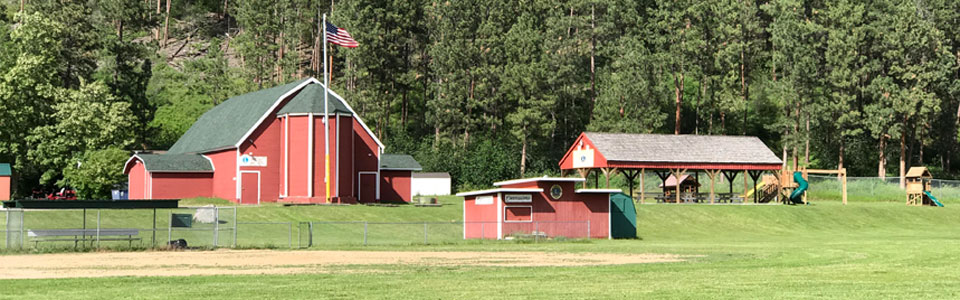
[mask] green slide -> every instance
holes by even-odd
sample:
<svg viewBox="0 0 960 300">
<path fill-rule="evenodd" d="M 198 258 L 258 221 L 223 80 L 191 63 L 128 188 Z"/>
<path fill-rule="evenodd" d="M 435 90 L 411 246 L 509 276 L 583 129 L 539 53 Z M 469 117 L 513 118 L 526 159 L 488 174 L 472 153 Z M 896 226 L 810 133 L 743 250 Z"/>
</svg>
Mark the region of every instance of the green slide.
<svg viewBox="0 0 960 300">
<path fill-rule="evenodd" d="M 939 207 L 943 207 L 943 205 L 942 203 L 938 201 L 938 199 L 933 196 L 929 191 L 924 191 L 925 194 L 931 199 L 934 204 Z"/>
<path fill-rule="evenodd" d="M 795 204 L 803 204 L 802 198 L 802 194 L 808 189 L 808 183 L 802 176 L 802 172 L 794 172 L 794 179 L 798 184 L 798 188 L 793 191 L 789 198 Z"/>
</svg>

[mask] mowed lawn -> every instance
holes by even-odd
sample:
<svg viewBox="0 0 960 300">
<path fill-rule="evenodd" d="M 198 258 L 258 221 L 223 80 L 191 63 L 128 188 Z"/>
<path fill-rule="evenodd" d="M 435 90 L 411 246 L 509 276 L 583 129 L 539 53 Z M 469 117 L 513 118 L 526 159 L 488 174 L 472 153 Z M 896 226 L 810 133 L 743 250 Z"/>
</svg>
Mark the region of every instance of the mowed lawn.
<svg viewBox="0 0 960 300">
<path fill-rule="evenodd" d="M 359 244 L 320 245 L 314 249 L 350 249 L 418 251 L 521 251 L 635 253 L 671 253 L 691 256 L 686 262 L 582 267 L 507 267 L 391 265 L 325 267 L 323 274 L 165 277 L 135 277 L 0 281 L 0 298 L 22 299 L 79 298 L 210 298 L 226 299 L 253 298 L 283 299 L 292 298 L 427 298 L 431 299 L 504 298 L 560 299 L 579 298 L 685 298 L 689 299 L 790 298 L 914 298 L 937 299 L 960 297 L 960 206 L 950 205 L 944 208 L 908 207 L 901 203 L 852 203 L 844 207 L 837 202 L 819 201 L 807 206 L 762 205 L 639 205 L 639 239 L 550 242 L 473 242 L 363 246 Z M 448 208 L 327 207 L 302 207 L 291 210 L 281 207 L 241 208 L 239 215 L 262 216 L 265 220 L 311 218 L 322 215 L 338 219 L 364 217 L 397 220 L 442 220 L 459 215 L 458 199 L 448 198 Z"/>
</svg>

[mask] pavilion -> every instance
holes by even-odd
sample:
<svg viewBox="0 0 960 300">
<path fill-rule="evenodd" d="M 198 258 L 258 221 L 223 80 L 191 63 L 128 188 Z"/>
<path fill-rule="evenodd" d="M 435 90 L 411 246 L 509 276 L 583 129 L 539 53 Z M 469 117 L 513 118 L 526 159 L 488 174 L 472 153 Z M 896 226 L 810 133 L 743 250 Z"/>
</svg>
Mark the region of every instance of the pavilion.
<svg viewBox="0 0 960 300">
<path fill-rule="evenodd" d="M 591 172 L 595 172 L 595 185 L 599 186 L 599 174 L 603 173 L 608 188 L 610 177 L 622 173 L 627 179 L 631 197 L 635 180 L 639 175 L 641 182 L 641 202 L 644 196 L 643 185 L 645 171 L 653 171 L 664 184 L 668 177 L 682 178 L 692 171 L 696 178 L 702 170 L 710 179 L 709 203 L 714 203 L 716 196 L 714 186 L 717 176 L 722 173 L 730 183 L 730 190 L 728 195 L 733 194 L 733 182 L 740 172 L 744 174 L 744 197 L 748 188 L 747 174 L 752 178 L 756 187 L 757 180 L 765 171 L 769 171 L 779 178 L 783 163 L 758 137 L 749 136 L 644 134 L 583 132 L 574 142 L 559 163 L 563 175 L 575 170 L 583 178 L 588 178 Z M 680 185 L 673 184 L 677 187 L 671 202 L 681 203 Z M 757 201 L 755 193 L 753 201 Z"/>
</svg>

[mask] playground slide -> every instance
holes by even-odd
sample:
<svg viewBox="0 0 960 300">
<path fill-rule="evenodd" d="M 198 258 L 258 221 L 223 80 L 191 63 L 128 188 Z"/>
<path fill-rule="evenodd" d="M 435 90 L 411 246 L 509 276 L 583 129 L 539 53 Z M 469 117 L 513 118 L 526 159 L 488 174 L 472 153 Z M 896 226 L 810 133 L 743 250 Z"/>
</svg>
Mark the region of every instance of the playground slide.
<svg viewBox="0 0 960 300">
<path fill-rule="evenodd" d="M 942 203 L 938 201 L 938 199 L 933 196 L 929 191 L 924 191 L 925 194 L 931 199 L 934 204 L 939 207 L 943 207 L 943 205 Z"/>
<path fill-rule="evenodd" d="M 802 172 L 794 172 L 794 179 L 798 184 L 798 188 L 796 188 L 790 196 L 790 200 L 795 204 L 803 204 L 802 197 L 803 193 L 808 189 L 808 183 L 802 176 Z"/>
<path fill-rule="evenodd" d="M 763 188 L 766 184 L 766 182 L 762 180 L 761 180 L 755 188 L 750 190 L 746 193 L 745 198 L 749 198 L 750 197 L 759 189 Z"/>
</svg>

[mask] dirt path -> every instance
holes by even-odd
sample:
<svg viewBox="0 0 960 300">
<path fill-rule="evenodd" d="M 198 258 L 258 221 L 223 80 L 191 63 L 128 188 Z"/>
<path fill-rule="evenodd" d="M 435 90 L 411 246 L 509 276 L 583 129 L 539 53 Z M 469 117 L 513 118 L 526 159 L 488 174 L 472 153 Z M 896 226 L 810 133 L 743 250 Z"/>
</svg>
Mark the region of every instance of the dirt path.
<svg viewBox="0 0 960 300">
<path fill-rule="evenodd" d="M 123 276 L 174 276 L 240 274 L 285 274 L 330 272 L 329 267 L 348 265 L 372 265 L 395 264 L 458 266 L 579 266 L 676 262 L 683 261 L 684 257 L 666 254 L 606 254 L 584 253 L 510 252 L 394 252 L 372 251 L 282 251 L 260 250 L 219 250 L 214 251 L 85 253 L 0 256 L 0 279 L 58 278 Z"/>
</svg>

